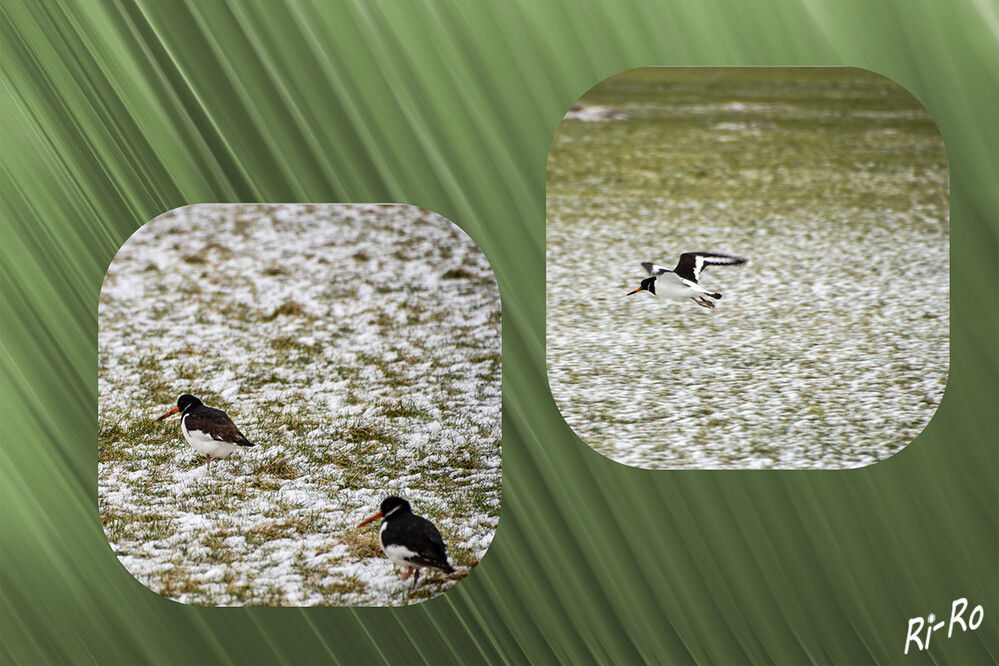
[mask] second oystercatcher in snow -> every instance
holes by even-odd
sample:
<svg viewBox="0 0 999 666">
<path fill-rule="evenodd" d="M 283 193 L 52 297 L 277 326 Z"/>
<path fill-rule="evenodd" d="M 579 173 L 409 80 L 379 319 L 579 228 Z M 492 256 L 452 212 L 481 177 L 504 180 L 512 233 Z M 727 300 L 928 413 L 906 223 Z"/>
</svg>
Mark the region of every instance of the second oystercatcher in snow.
<svg viewBox="0 0 999 666">
<path fill-rule="evenodd" d="M 205 406 L 198 398 L 188 394 L 184 394 L 179 397 L 177 405 L 156 420 L 162 420 L 176 413 L 181 412 L 181 430 L 188 443 L 199 453 L 207 456 L 207 469 L 210 474 L 212 460 L 229 456 L 241 446 L 246 447 L 254 446 L 243 434 L 226 414 L 221 410 Z"/>
<path fill-rule="evenodd" d="M 702 252 L 686 252 L 681 254 L 676 267 L 670 270 L 650 262 L 642 262 L 642 266 L 651 276 L 641 281 L 641 286 L 626 295 L 630 295 L 643 291 L 647 291 L 652 294 L 679 300 L 690 298 L 703 307 L 714 308 L 716 304 L 708 298 L 720 299 L 722 294 L 706 290 L 698 284 L 698 279 L 703 269 L 709 265 L 739 265 L 748 262 L 743 258 L 726 254 Z"/>
<path fill-rule="evenodd" d="M 453 573 L 454 569 L 448 562 L 445 544 L 436 526 L 428 520 L 413 513 L 409 502 L 401 498 L 393 496 L 384 499 L 378 512 L 358 525 L 362 527 L 380 518 L 383 519 L 379 534 L 380 544 L 386 556 L 395 564 L 403 568 L 403 579 L 413 575 L 412 589 L 415 589 L 420 568 L 427 567 L 438 569 L 446 573 Z"/>
</svg>

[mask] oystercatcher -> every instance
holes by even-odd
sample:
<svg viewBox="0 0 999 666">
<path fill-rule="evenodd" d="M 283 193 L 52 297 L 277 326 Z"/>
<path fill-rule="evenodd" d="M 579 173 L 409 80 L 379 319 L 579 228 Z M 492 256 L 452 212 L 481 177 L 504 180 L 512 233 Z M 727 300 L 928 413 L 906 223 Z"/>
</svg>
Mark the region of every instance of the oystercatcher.
<svg viewBox="0 0 999 666">
<path fill-rule="evenodd" d="M 707 298 L 720 299 L 723 294 L 709 291 L 698 285 L 698 279 L 703 269 L 709 265 L 736 265 L 745 264 L 748 260 L 736 256 L 717 253 L 699 252 L 686 252 L 681 254 L 676 267 L 670 270 L 650 262 L 642 262 L 642 266 L 651 276 L 641 281 L 641 286 L 626 295 L 631 295 L 645 290 L 653 294 L 679 300 L 690 298 L 699 305 L 706 308 L 715 308 L 715 303 Z"/>
<path fill-rule="evenodd" d="M 360 528 L 380 518 L 383 519 L 379 534 L 380 544 L 386 556 L 395 564 L 403 568 L 403 580 L 413 574 L 412 590 L 416 587 L 420 568 L 427 567 L 438 569 L 446 573 L 453 573 L 455 569 L 449 564 L 446 554 L 446 547 L 438 530 L 432 522 L 413 513 L 409 501 L 393 496 L 384 499 L 378 512 L 358 525 Z"/>
<path fill-rule="evenodd" d="M 254 446 L 242 433 L 228 416 L 221 410 L 205 406 L 198 398 L 188 394 L 184 394 L 179 397 L 177 405 L 156 420 L 159 421 L 179 412 L 181 413 L 181 429 L 186 440 L 197 452 L 207 456 L 207 469 L 210 474 L 212 460 L 230 456 L 240 446 Z"/>
</svg>

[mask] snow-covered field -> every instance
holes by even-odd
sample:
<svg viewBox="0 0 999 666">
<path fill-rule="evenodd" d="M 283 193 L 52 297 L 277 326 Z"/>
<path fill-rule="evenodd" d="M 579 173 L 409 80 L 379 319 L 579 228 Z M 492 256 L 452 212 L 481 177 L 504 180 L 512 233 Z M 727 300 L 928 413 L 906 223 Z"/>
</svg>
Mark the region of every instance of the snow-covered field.
<svg viewBox="0 0 999 666">
<path fill-rule="evenodd" d="M 618 462 L 644 468 L 842 468 L 868 465 L 899 451 L 922 431 L 942 399 L 948 373 L 949 285 L 948 173 L 943 145 L 927 113 L 871 75 L 824 88 L 819 71 L 785 88 L 744 85 L 738 93 L 755 96 L 752 104 L 732 101 L 739 72 L 720 84 L 701 84 L 695 71 L 687 80 L 641 87 L 637 76 L 620 87 L 628 94 L 644 90 L 645 104 L 614 99 L 610 85 L 598 101 L 616 105 L 629 119 L 603 123 L 562 123 L 549 160 L 547 231 L 547 367 L 551 390 L 566 421 L 587 444 Z M 749 265 L 708 267 L 701 284 L 724 294 L 715 311 L 642 293 L 626 297 L 646 275 L 639 262 L 650 261 L 672 268 L 683 251 L 715 251 L 745 256 Z"/>
<path fill-rule="evenodd" d="M 108 268 L 99 307 L 99 506 L 109 544 L 127 570 L 150 589 L 181 602 L 211 605 L 402 605 L 440 594 L 468 574 L 489 547 L 501 510 L 500 300 L 489 263 L 465 233 L 436 214 L 413 207 L 390 205 L 198 205 L 172 211 L 144 226 L 127 241 Z M 377 545 L 378 525 L 355 529 L 390 494 L 400 495 L 439 526 L 457 573 L 426 572 L 414 594 Z M 177 416 L 155 423 L 186 391 L 227 412 L 255 445 L 213 463 L 212 472 L 183 439 Z"/>
</svg>

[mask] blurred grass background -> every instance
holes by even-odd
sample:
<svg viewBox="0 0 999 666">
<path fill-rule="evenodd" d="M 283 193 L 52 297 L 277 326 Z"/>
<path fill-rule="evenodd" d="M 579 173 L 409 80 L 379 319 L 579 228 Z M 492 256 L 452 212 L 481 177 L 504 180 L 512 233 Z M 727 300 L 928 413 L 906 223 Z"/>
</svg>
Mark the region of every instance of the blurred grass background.
<svg viewBox="0 0 999 666">
<path fill-rule="evenodd" d="M 907 91 L 883 76 L 858 68 L 691 68 L 659 67 L 628 70 L 596 84 L 559 127 L 547 163 L 546 322 L 548 379 L 563 417 L 584 442 L 615 461 L 643 468 L 837 469 L 859 467 L 886 459 L 914 440 L 935 413 L 947 384 L 950 274 L 949 172 L 945 145 L 929 113 Z M 707 313 L 692 304 L 626 296 L 644 275 L 639 260 L 673 266 L 679 252 L 694 249 L 735 253 L 748 259 L 747 267 L 707 270 L 701 283 L 725 293 L 718 309 Z M 616 118 L 584 122 L 578 115 L 613 110 Z"/>
<path fill-rule="evenodd" d="M 2 218 L 3 433 L 0 472 L 2 663 L 425 662 L 592 662 L 995 663 L 999 651 L 996 624 L 989 620 L 999 590 L 996 498 L 997 299 L 999 56 L 996 7 L 981 1 L 705 2 L 296 2 L 8 2 L 0 4 L 3 101 L 0 202 Z M 96 311 L 102 277 L 116 249 L 144 221 L 182 204 L 231 201 L 401 202 L 430 208 L 464 228 L 491 260 L 503 298 L 504 506 L 494 545 L 471 576 L 449 594 L 411 609 L 213 609 L 181 606 L 150 593 L 116 563 L 100 527 L 96 503 Z M 952 184 L 951 367 L 948 387 L 938 413 L 916 441 L 888 462 L 851 472 L 644 472 L 613 464 L 578 441 L 558 415 L 546 383 L 544 356 L 545 164 L 553 133 L 568 106 L 611 73 L 649 65 L 836 65 L 869 68 L 909 89 L 932 114 L 947 145 Z M 902 656 L 907 618 L 946 613 L 953 598 L 986 605 L 986 623 L 974 633 L 935 637 L 930 653 Z"/>
<path fill-rule="evenodd" d="M 912 94 L 890 80 L 859 68 L 804 67 L 682 68 L 656 67 L 631 70 L 597 84 L 580 99 L 582 104 L 622 108 L 629 121 L 600 123 L 570 122 L 561 125 L 548 162 L 548 196 L 618 195 L 642 200 L 662 196 L 701 201 L 752 204 L 765 203 L 765 214 L 800 216 L 810 206 L 821 211 L 825 206 L 908 209 L 924 205 L 940 206 L 939 187 L 903 187 L 910 183 L 884 183 L 876 178 L 897 179 L 947 163 L 938 129 Z M 828 176 L 829 184 L 824 188 L 795 180 L 807 166 Z M 759 140 L 718 140 L 719 134 L 735 137 L 741 129 L 766 137 Z M 771 178 L 746 179 L 740 171 L 756 168 Z M 719 130 L 714 126 L 735 120 L 743 126 Z"/>
</svg>

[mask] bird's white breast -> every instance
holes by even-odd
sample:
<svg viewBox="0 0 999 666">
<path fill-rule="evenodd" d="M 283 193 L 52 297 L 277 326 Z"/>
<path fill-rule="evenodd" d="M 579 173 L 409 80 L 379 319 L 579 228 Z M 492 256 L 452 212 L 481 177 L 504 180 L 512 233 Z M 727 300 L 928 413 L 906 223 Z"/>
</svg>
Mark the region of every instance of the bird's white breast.
<svg viewBox="0 0 999 666">
<path fill-rule="evenodd" d="M 420 567 L 420 565 L 414 564 L 410 559 L 418 554 L 403 546 L 397 545 L 383 546 L 383 550 L 388 558 L 394 563 L 401 567 Z"/>
<path fill-rule="evenodd" d="M 657 295 L 665 298 L 684 299 L 691 297 L 693 290 L 702 291 L 687 281 L 672 273 L 666 273 L 657 277 L 655 287 Z"/>
<path fill-rule="evenodd" d="M 186 423 L 187 415 L 184 415 L 181 422 L 183 435 L 188 442 L 198 453 L 216 458 L 224 458 L 229 456 L 238 448 L 236 444 L 226 442 L 212 438 L 209 434 L 201 431 L 193 430 L 189 430 Z"/>
<path fill-rule="evenodd" d="M 418 554 L 403 545 L 395 544 L 385 545 L 382 535 L 387 524 L 383 523 L 379 533 L 379 542 L 383 551 L 388 559 L 398 566 L 403 567 L 419 567 L 419 565 L 414 564 L 409 560 Z"/>
</svg>

